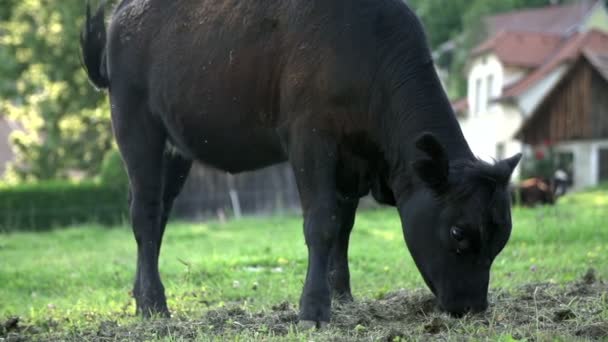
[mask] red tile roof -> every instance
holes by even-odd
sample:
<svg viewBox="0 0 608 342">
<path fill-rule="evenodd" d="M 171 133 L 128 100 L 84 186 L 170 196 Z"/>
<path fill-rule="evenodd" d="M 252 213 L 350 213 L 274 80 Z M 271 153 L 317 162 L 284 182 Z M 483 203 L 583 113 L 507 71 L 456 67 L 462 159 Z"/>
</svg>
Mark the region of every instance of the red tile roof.
<svg viewBox="0 0 608 342">
<path fill-rule="evenodd" d="M 492 51 L 500 60 L 504 65 L 531 68 L 537 67 L 543 64 L 547 59 L 562 43 L 562 39 L 559 35 L 537 32 L 511 31 L 502 31 L 477 47 L 472 51 L 472 55 L 475 56 Z"/>
<path fill-rule="evenodd" d="M 543 65 L 516 83 L 506 88 L 503 93 L 502 98 L 508 98 L 520 95 L 561 65 L 568 62 L 571 62 L 578 58 L 584 53 L 600 56 L 608 55 L 608 34 L 597 30 L 593 30 L 585 33 L 577 33 L 571 36 Z M 597 63 L 603 63 L 601 58 Z"/>
<path fill-rule="evenodd" d="M 581 23 L 585 19 L 592 9 L 600 0 L 581 0 L 574 3 L 565 5 L 554 5 L 540 8 L 520 10 L 487 17 L 485 21 L 488 32 L 488 36 L 492 36 L 502 31 L 518 30 L 523 31 L 543 32 L 561 35 L 567 35 L 573 32 Z"/>
</svg>

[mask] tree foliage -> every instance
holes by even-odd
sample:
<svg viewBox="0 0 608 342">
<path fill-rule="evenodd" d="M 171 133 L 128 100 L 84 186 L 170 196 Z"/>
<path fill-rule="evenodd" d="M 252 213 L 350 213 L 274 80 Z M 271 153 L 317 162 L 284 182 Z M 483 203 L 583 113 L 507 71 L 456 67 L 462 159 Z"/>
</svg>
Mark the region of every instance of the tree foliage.
<svg viewBox="0 0 608 342">
<path fill-rule="evenodd" d="M 111 146 L 111 129 L 105 97 L 91 87 L 81 67 L 78 38 L 84 11 L 84 0 L 28 0 L 14 1 L 3 0 L 0 6 L 0 58 L 4 61 L 0 65 L 0 95 L 2 112 L 21 126 L 22 130 L 13 133 L 11 139 L 17 158 L 10 168 L 11 173 L 21 179 L 33 179 L 40 180 L 67 177 L 70 170 L 82 171 L 88 174 L 94 174 L 98 171 L 104 154 Z"/>
</svg>

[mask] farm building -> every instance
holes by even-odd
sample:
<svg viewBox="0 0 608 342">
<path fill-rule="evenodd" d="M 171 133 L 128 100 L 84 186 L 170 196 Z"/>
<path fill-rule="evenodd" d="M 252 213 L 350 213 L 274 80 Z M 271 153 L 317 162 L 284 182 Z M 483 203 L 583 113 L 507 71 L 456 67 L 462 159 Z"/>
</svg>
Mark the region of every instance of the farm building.
<svg viewBox="0 0 608 342">
<path fill-rule="evenodd" d="M 595 185 L 608 179 L 608 52 L 604 55 L 598 55 L 586 50 L 576 58 L 558 83 L 545 97 L 523 124 L 516 137 L 535 150 L 545 148 L 548 143 L 557 155 L 557 159 L 572 176 L 574 184 L 578 187 L 586 187 Z M 604 43 L 608 51 L 608 38 L 605 34 Z"/>
<path fill-rule="evenodd" d="M 520 152 L 524 152 L 524 164 L 530 161 L 538 141 L 523 139 L 523 132 L 544 131 L 550 127 L 549 115 L 543 114 L 551 108 L 567 111 L 568 125 L 599 125 L 607 103 L 600 98 L 589 95 L 587 99 L 567 104 L 556 95 L 564 84 L 580 78 L 576 90 L 588 94 L 593 94 L 592 86 L 601 87 L 601 83 L 581 80 L 592 75 L 604 75 L 605 58 L 608 54 L 608 14 L 604 1 L 580 1 L 569 5 L 553 5 L 548 7 L 510 12 L 486 18 L 487 39 L 472 50 L 466 68 L 468 88 L 466 98 L 452 102 L 462 129 L 474 152 L 483 159 L 499 159 Z M 595 184 L 601 179 L 582 170 L 570 170 L 575 189 Z M 595 168 L 593 158 L 582 155 L 583 149 L 571 148 L 570 152 L 575 166 L 589 170 Z M 574 140 L 578 143 L 595 141 L 601 137 L 590 132 L 585 135 L 563 137 L 569 141 Z M 594 114 L 585 113 L 594 107 Z M 599 174 L 597 170 L 592 174 Z"/>
</svg>

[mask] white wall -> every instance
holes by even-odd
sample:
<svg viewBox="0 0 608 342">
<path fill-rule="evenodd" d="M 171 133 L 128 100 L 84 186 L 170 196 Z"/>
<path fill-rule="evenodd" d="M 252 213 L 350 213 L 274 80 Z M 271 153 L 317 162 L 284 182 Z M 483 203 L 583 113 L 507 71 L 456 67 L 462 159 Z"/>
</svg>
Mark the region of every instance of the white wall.
<svg viewBox="0 0 608 342">
<path fill-rule="evenodd" d="M 599 150 L 602 148 L 608 148 L 608 139 L 604 140 L 600 140 L 569 142 L 558 143 L 555 147 L 555 151 L 566 152 L 571 152 L 574 156 L 573 170 L 574 174 L 573 185 L 573 190 L 580 190 L 589 187 L 595 186 L 599 184 Z"/>
<path fill-rule="evenodd" d="M 512 138 L 522 123 L 522 116 L 516 108 L 499 104 L 493 104 L 489 111 L 477 117 L 468 116 L 468 117 L 460 120 L 460 124 L 466 139 L 473 152 L 477 157 L 490 162 L 500 157 L 497 154 L 497 147 L 499 143 L 504 147 L 504 153 L 503 157 L 510 157 L 517 153 L 522 152 L 522 143 Z M 519 176 L 519 168 L 514 171 L 514 179 Z"/>
<path fill-rule="evenodd" d="M 512 138 L 522 123 L 522 116 L 518 108 L 500 103 L 488 103 L 488 89 L 487 85 L 488 75 L 492 75 L 493 83 L 490 99 L 500 97 L 507 76 L 510 79 L 521 77 L 519 69 L 510 70 L 503 68 L 502 64 L 493 54 L 477 57 L 471 64 L 468 77 L 468 100 L 470 109 L 467 117 L 459 120 L 463 132 L 474 154 L 480 158 L 490 162 L 498 158 L 497 153 L 497 145 L 501 143 L 504 148 L 504 157 L 509 157 L 522 151 L 522 146 L 520 142 Z M 477 98 L 480 94 L 484 100 L 482 110 L 476 111 Z M 476 81 L 481 79 L 481 94 L 477 93 Z M 519 167 L 514 173 L 514 177 L 519 177 Z"/>
<path fill-rule="evenodd" d="M 476 116 L 488 110 L 486 104 L 488 98 L 492 99 L 501 95 L 504 82 L 503 76 L 504 76 L 502 64 L 494 54 L 487 54 L 475 58 L 471 63 L 471 67 L 469 71 L 467 82 L 468 84 L 467 91 L 469 110 L 469 116 Z M 492 75 L 492 82 L 491 93 L 488 93 L 488 77 Z M 481 102 L 481 108 L 477 108 L 477 98 L 480 97 L 485 100 Z M 480 81 L 481 87 L 479 88 L 480 92 L 478 95 L 477 81 Z"/>
</svg>

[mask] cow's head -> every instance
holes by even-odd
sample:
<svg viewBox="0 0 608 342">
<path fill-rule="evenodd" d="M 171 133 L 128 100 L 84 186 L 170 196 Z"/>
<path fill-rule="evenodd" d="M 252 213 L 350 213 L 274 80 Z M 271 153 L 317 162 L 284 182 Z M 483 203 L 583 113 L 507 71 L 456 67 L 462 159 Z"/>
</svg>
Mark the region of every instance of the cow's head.
<svg viewBox="0 0 608 342">
<path fill-rule="evenodd" d="M 508 185 L 511 174 L 521 158 L 521 154 L 492 164 L 477 160 L 449 161 L 443 147 L 433 135 L 425 134 L 416 140 L 416 145 L 422 156 L 412 163 L 414 178 L 410 196 L 397 197 L 406 242 L 415 262 L 428 286 L 437 297 L 439 306 L 452 314 L 459 315 L 471 311 L 481 311 L 487 309 L 487 295 L 491 264 L 509 240 L 511 229 L 511 212 Z"/>
</svg>

